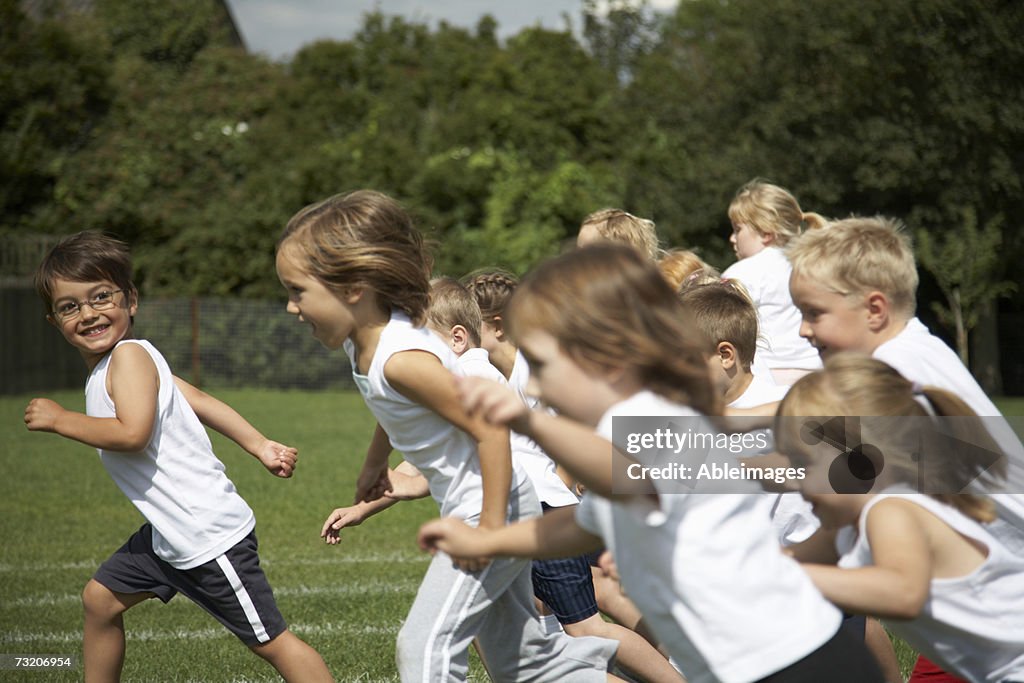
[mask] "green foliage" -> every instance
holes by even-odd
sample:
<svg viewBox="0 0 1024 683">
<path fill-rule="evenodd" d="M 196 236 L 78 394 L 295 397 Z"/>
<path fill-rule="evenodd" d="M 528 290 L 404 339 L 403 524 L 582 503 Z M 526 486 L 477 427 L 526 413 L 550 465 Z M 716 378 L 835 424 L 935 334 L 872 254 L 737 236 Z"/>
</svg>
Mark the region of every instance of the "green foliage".
<svg viewBox="0 0 1024 683">
<path fill-rule="evenodd" d="M 75 31 L 55 20 L 33 21 L 24 15 L 18 0 L 0 0 L 0 213 L 3 217 L 0 229 L 16 229 L 31 225 L 36 215 L 47 211 L 53 186 L 65 171 L 64 162 L 85 144 L 93 127 L 106 115 L 113 93 L 106 50 L 93 23 L 83 19 Z M 43 220 L 43 228 L 53 227 Z"/>
<path fill-rule="evenodd" d="M 994 281 L 993 272 L 997 264 L 1002 244 L 1001 220 L 995 219 L 979 228 L 976 212 L 970 207 L 963 207 L 961 227 L 957 230 L 935 237 L 922 229 L 916 232 L 917 254 L 921 264 L 933 275 L 946 299 L 945 303 L 933 302 L 932 306 L 940 321 L 955 330 L 958 351 L 963 361 L 968 362 L 968 334 L 977 325 L 981 312 L 993 301 L 1016 290 L 1014 283 L 1007 281 Z"/>
<path fill-rule="evenodd" d="M 31 225 L 46 233 L 96 228 L 113 232 L 133 243 L 145 293 L 272 296 L 277 288 L 272 267 L 274 242 L 286 220 L 303 205 L 336 193 L 369 186 L 393 194 L 411 208 L 438 247 L 437 268 L 456 275 L 481 266 L 502 265 L 520 272 L 559 249 L 585 214 L 612 205 L 656 220 L 664 245 L 697 248 L 716 266 L 729 265 L 726 206 L 738 186 L 757 176 L 791 188 L 806 209 L 837 217 L 880 213 L 902 218 L 914 229 L 955 243 L 965 207 L 1003 239 L 978 286 L 996 291 L 1006 272 L 1019 281 L 1021 270 L 1008 268 L 1024 249 L 1018 218 L 1024 211 L 1024 42 L 1024 5 L 996 0 L 839 3 L 829 0 L 688 0 L 669 15 L 656 15 L 647 4 L 582 2 L 583 46 L 571 32 L 529 28 L 499 43 L 495 20 L 485 16 L 473 31 L 370 12 L 351 41 L 319 41 L 300 50 L 290 64 L 273 64 L 234 49 L 218 3 L 98 2 L 92 20 L 75 19 L 75 33 L 57 20 L 28 21 L 13 0 L 0 0 L 4 15 L 0 134 L 3 207 L 7 226 Z"/>
</svg>

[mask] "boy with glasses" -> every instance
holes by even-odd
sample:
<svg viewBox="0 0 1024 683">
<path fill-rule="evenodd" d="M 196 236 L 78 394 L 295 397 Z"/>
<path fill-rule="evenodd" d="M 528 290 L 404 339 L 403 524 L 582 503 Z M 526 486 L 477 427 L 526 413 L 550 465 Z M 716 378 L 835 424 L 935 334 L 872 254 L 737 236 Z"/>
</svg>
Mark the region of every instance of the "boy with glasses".
<svg viewBox="0 0 1024 683">
<path fill-rule="evenodd" d="M 85 679 L 90 680 L 119 680 L 125 652 L 124 611 L 155 596 L 167 603 L 179 591 L 209 612 L 289 681 L 328 681 L 333 680 L 318 652 L 288 631 L 258 560 L 254 513 L 235 489 L 213 451 L 203 423 L 224 434 L 260 460 L 273 475 L 291 477 L 298 452 L 266 438 L 229 406 L 174 377 L 162 355 L 147 341 L 133 339 L 132 328 L 139 301 L 127 248 L 121 242 L 95 232 L 82 232 L 64 239 L 49 252 L 36 274 L 36 286 L 48 309 L 48 319 L 82 356 L 90 372 L 86 387 L 86 414 L 70 411 L 49 399 L 33 398 L 24 414 L 29 430 L 53 432 L 96 448 L 108 473 L 144 516 L 147 522 L 98 569 L 83 591 Z"/>
</svg>

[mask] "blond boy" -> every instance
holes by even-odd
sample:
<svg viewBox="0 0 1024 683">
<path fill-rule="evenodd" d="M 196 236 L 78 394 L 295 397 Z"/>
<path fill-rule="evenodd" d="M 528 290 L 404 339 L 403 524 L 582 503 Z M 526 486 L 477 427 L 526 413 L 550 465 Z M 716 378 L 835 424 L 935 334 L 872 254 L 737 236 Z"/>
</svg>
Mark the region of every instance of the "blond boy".
<svg viewBox="0 0 1024 683">
<path fill-rule="evenodd" d="M 655 263 L 661 255 L 655 223 L 650 220 L 637 217 L 623 210 L 614 208 L 607 208 L 593 212 L 584 218 L 577 237 L 577 246 L 582 247 L 596 243 L 609 242 L 630 246 Z"/>
<path fill-rule="evenodd" d="M 800 333 L 812 343 L 823 357 L 841 351 L 863 352 L 887 363 L 915 384 L 940 387 L 961 397 L 979 416 L 1002 416 L 952 349 L 932 333 L 915 317 L 917 272 L 910 240 L 899 221 L 882 217 L 845 219 L 805 233 L 788 245 L 787 254 L 793 268 L 790 284 L 791 295 L 802 316 Z M 1019 554 L 1024 552 L 1024 502 L 1019 495 L 993 495 L 1000 516 L 991 529 L 1007 547 Z M 1006 491 L 1024 492 L 1024 477 L 1021 472 L 1022 446 L 1006 421 L 993 419 L 985 422 L 1008 458 Z"/>
</svg>

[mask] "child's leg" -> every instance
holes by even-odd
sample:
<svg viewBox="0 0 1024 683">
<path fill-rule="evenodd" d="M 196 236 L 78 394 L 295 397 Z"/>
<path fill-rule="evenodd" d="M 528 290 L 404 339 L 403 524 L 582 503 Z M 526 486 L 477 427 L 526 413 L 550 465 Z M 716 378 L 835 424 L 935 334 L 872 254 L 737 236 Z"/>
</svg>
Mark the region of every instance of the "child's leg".
<svg viewBox="0 0 1024 683">
<path fill-rule="evenodd" d="M 156 595 L 152 593 L 119 593 L 111 590 L 94 579 L 90 579 L 82 593 L 84 616 L 83 656 L 86 683 L 96 683 L 119 680 L 124 660 L 125 648 L 125 636 L 123 620 L 123 613 L 135 605 Z"/>
<path fill-rule="evenodd" d="M 888 683 L 903 683 L 903 679 L 895 649 L 889 636 L 882 624 L 876 619 L 868 617 L 866 621 L 865 630 L 865 644 L 876 660 L 885 678 Z"/>
<path fill-rule="evenodd" d="M 272 665 L 280 674 L 284 680 L 290 683 L 313 682 L 333 683 L 333 678 L 318 652 L 287 629 L 269 642 L 250 646 L 251 650 Z"/>
<path fill-rule="evenodd" d="M 582 683 L 603 683 L 609 679 L 607 671 L 619 644 L 613 640 L 591 637 L 574 638 L 562 633 L 546 635 L 543 631 L 533 605 L 532 584 L 528 565 L 520 565 L 519 573 L 507 588 L 491 603 L 478 635 L 479 651 L 490 676 L 496 682 L 533 682 L 566 680 Z"/>
<path fill-rule="evenodd" d="M 619 645 L 616 656 L 617 663 L 624 670 L 641 680 L 651 683 L 669 682 L 678 683 L 683 681 L 682 677 L 669 662 L 667 658 L 645 639 L 637 633 L 620 625 L 606 622 L 598 613 L 581 621 L 563 625 L 564 631 L 572 637 L 595 636 L 618 641 Z"/>
<path fill-rule="evenodd" d="M 480 572 L 466 573 L 454 566 L 450 557 L 438 552 L 431 561 L 406 620 L 398 635 L 396 659 L 402 681 L 461 681 L 466 679 L 468 668 L 468 648 L 479 630 L 494 595 L 500 595 L 529 563 L 522 560 L 498 559 Z"/>
<path fill-rule="evenodd" d="M 588 554 L 577 557 L 533 562 L 532 569 L 533 590 L 556 615 L 565 632 L 574 637 L 595 636 L 619 641 L 616 661 L 625 670 L 648 682 L 670 681 L 679 683 L 682 679 L 665 657 L 660 654 L 649 642 L 631 630 L 620 625 L 607 622 L 599 615 Z"/>
</svg>

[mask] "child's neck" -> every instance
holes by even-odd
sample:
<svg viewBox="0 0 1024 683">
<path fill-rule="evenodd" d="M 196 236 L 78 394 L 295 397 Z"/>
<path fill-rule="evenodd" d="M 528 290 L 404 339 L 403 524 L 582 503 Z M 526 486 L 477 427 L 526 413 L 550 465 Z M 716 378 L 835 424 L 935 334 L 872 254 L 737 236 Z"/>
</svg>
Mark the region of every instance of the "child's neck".
<svg viewBox="0 0 1024 683">
<path fill-rule="evenodd" d="M 747 390 L 753 381 L 754 377 L 752 373 L 747 369 L 736 367 L 727 372 L 730 381 L 723 398 L 726 405 L 730 404 L 740 398 Z"/>
<path fill-rule="evenodd" d="M 383 330 L 389 322 L 391 316 L 390 311 L 383 311 L 375 307 L 356 312 L 356 324 L 350 338 L 355 348 L 357 371 L 364 376 L 368 373 Z"/>
<path fill-rule="evenodd" d="M 499 346 L 492 351 L 488 353 L 490 362 L 499 370 L 506 379 L 510 379 L 515 364 L 517 353 L 517 348 L 509 342 L 501 342 Z"/>
<path fill-rule="evenodd" d="M 868 354 L 873 354 L 877 348 L 895 338 L 904 331 L 910 319 L 893 317 L 888 319 L 881 327 L 871 333 L 870 338 L 870 348 L 865 350 Z"/>
</svg>

